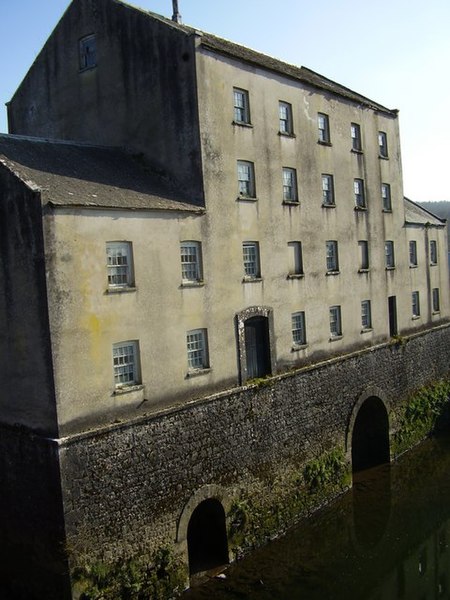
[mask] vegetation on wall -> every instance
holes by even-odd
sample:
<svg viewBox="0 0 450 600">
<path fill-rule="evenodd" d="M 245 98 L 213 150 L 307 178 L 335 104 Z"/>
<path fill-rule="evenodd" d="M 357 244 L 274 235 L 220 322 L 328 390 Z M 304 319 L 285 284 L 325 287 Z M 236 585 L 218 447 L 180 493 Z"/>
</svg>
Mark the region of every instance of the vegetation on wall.
<svg viewBox="0 0 450 600">
<path fill-rule="evenodd" d="M 100 562 L 79 566 L 73 570 L 72 577 L 80 600 L 166 600 L 178 594 L 183 590 L 186 579 L 185 568 L 180 559 L 175 557 L 169 548 L 160 548 L 155 554 L 151 563 L 129 559 L 115 562 L 111 564 Z"/>
<path fill-rule="evenodd" d="M 430 385 L 419 389 L 409 397 L 402 409 L 398 418 L 398 428 L 393 437 L 392 444 L 392 451 L 394 456 L 397 456 L 410 448 L 419 442 L 442 423 L 450 421 L 450 380 L 441 380 Z"/>
</svg>

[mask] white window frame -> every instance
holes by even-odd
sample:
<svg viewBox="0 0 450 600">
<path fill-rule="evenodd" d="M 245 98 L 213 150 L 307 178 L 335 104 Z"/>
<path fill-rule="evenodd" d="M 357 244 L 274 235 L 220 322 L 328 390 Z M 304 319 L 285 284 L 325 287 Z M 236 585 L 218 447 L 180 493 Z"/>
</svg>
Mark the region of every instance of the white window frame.
<svg viewBox="0 0 450 600">
<path fill-rule="evenodd" d="M 187 364 L 188 368 L 188 372 L 194 372 L 209 369 L 209 359 L 208 346 L 207 329 L 203 328 L 186 331 Z"/>
<path fill-rule="evenodd" d="M 378 134 L 379 156 L 382 158 L 388 158 L 388 151 L 387 134 L 383 131 L 379 131 Z"/>
<path fill-rule="evenodd" d="M 367 209 L 365 194 L 365 188 L 363 179 L 355 178 L 353 183 L 354 193 L 355 206 L 360 209 Z"/>
<path fill-rule="evenodd" d="M 238 193 L 240 198 L 256 198 L 255 181 L 254 167 L 254 163 L 249 161 L 237 160 Z"/>
<path fill-rule="evenodd" d="M 370 268 L 369 246 L 367 240 L 359 240 L 358 245 L 360 254 L 359 258 L 360 264 L 359 270 L 363 272 L 368 271 Z"/>
<path fill-rule="evenodd" d="M 279 101 L 279 133 L 286 135 L 293 135 L 293 128 L 292 105 L 284 101 Z"/>
<path fill-rule="evenodd" d="M 80 71 L 91 69 L 97 66 L 97 59 L 96 38 L 95 34 L 90 34 L 80 39 L 78 44 L 79 50 L 79 67 Z"/>
<path fill-rule="evenodd" d="M 438 261 L 438 252 L 437 241 L 435 240 L 430 240 L 430 264 L 433 265 L 437 265 Z"/>
<path fill-rule="evenodd" d="M 305 311 L 299 311 L 292 314 L 291 317 L 292 342 L 294 348 L 301 346 L 305 346 L 307 342 L 306 338 L 306 334 Z"/>
<path fill-rule="evenodd" d="M 282 167 L 283 191 L 283 202 L 292 203 L 298 203 L 298 199 L 297 178 L 296 169 L 287 167 Z"/>
<path fill-rule="evenodd" d="M 326 261 L 327 273 L 338 273 L 339 271 L 338 246 L 338 242 L 335 240 L 326 240 Z"/>
<path fill-rule="evenodd" d="M 133 262 L 132 243 L 128 241 L 106 241 L 107 273 L 108 289 L 115 290 L 125 289 L 134 287 L 134 277 Z"/>
<path fill-rule="evenodd" d="M 260 255 L 259 246 L 259 242 L 253 241 L 245 241 L 242 246 L 243 250 L 243 257 L 244 277 L 244 281 L 251 280 L 261 279 Z"/>
<path fill-rule="evenodd" d="M 335 207 L 334 183 L 334 179 L 333 175 L 329 174 L 322 174 L 322 205 L 326 207 Z"/>
<path fill-rule="evenodd" d="M 415 318 L 419 318 L 420 316 L 420 298 L 419 291 L 413 291 L 411 296 L 412 306 L 412 317 Z"/>
<path fill-rule="evenodd" d="M 140 384 L 139 341 L 124 341 L 113 344 L 113 371 L 115 388 L 119 389 Z"/>
<path fill-rule="evenodd" d="M 361 152 L 362 150 L 361 129 L 359 124 L 355 123 L 351 123 L 351 132 L 352 146 L 352 150 L 356 151 L 357 152 Z"/>
<path fill-rule="evenodd" d="M 362 330 L 366 331 L 372 329 L 371 300 L 362 300 L 361 303 L 361 322 Z"/>
<path fill-rule="evenodd" d="M 318 113 L 317 118 L 319 141 L 320 143 L 329 144 L 331 143 L 329 117 L 326 113 Z"/>
<path fill-rule="evenodd" d="M 390 240 L 386 240 L 385 243 L 385 265 L 387 269 L 394 269 L 395 267 L 395 259 L 394 242 Z"/>
<path fill-rule="evenodd" d="M 342 336 L 342 328 L 341 309 L 341 305 L 334 305 L 329 308 L 330 324 L 330 334 L 331 338 L 338 338 Z"/>
<path fill-rule="evenodd" d="M 288 275 L 290 278 L 303 276 L 304 273 L 303 268 L 303 262 L 302 245 L 300 241 L 292 241 L 288 242 L 288 246 L 290 253 L 290 267 Z"/>
<path fill-rule="evenodd" d="M 440 312 L 440 293 L 439 288 L 433 288 L 432 291 L 432 309 L 433 313 L 437 313 Z"/>
<path fill-rule="evenodd" d="M 181 275 L 183 284 L 198 283 L 203 283 L 202 255 L 201 248 L 201 242 L 188 240 L 180 242 Z"/>
<path fill-rule="evenodd" d="M 235 87 L 233 90 L 234 112 L 234 122 L 238 124 L 250 124 L 250 114 L 249 95 L 248 91 L 240 88 Z"/>
<path fill-rule="evenodd" d="M 409 243 L 409 266 L 412 267 L 417 267 L 418 265 L 417 250 L 417 242 L 414 240 L 410 240 Z"/>
</svg>

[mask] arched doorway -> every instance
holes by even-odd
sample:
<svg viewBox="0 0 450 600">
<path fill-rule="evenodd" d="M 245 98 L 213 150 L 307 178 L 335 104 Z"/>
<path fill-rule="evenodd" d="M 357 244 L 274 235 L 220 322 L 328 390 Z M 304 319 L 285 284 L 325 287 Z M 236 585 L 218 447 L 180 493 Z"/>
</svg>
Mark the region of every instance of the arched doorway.
<svg viewBox="0 0 450 600">
<path fill-rule="evenodd" d="M 269 325 L 268 318 L 263 316 L 256 316 L 246 320 L 244 324 L 247 374 L 248 379 L 252 379 L 258 377 L 263 377 L 271 374 L 270 346 Z"/>
<path fill-rule="evenodd" d="M 188 548 L 189 570 L 191 576 L 197 573 L 218 567 L 228 563 L 228 547 L 226 530 L 225 513 L 223 506 L 217 499 L 206 499 L 199 504 L 193 512 L 189 521 L 187 532 L 187 542 Z"/>
<path fill-rule="evenodd" d="M 352 433 L 351 455 L 352 463 L 352 469 L 354 473 L 366 469 L 389 462 L 390 460 L 389 435 L 389 422 L 386 407 L 380 398 L 372 396 L 365 400 L 360 407 L 355 420 Z"/>
</svg>

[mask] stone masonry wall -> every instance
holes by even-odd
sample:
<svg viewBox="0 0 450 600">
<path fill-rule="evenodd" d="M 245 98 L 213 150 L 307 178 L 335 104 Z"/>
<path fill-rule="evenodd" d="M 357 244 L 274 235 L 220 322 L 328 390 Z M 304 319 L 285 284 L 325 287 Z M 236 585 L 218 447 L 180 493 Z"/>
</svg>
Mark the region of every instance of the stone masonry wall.
<svg viewBox="0 0 450 600">
<path fill-rule="evenodd" d="M 398 341 L 323 362 L 312 367 L 275 377 L 266 383 L 242 388 L 191 403 L 181 408 L 60 441 L 60 464 L 68 544 L 73 564 L 81 560 L 113 561 L 121 557 L 147 556 L 161 544 L 174 545 L 182 536 L 178 530 L 185 507 L 203 490 L 203 495 L 214 494 L 226 505 L 246 491 L 270 495 L 273 481 L 290 466 L 297 469 L 326 450 L 337 446 L 348 452 L 347 439 L 351 440 L 351 426 L 358 400 L 377 394 L 385 403 L 389 412 L 391 433 L 395 428 L 395 412 L 411 391 L 448 375 L 450 367 L 450 326 L 445 325 Z"/>
</svg>

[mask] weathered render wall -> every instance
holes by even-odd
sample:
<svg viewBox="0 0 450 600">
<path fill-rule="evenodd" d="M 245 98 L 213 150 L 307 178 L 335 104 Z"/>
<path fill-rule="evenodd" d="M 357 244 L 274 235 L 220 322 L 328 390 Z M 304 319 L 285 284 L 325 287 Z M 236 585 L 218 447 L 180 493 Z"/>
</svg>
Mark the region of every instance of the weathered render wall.
<svg viewBox="0 0 450 600">
<path fill-rule="evenodd" d="M 277 481 L 296 493 L 305 463 L 334 447 L 350 453 L 352 426 L 362 399 L 378 395 L 387 408 L 393 434 L 396 413 L 411 391 L 448 375 L 450 362 L 450 326 L 442 326 L 393 344 L 387 344 L 328 361 L 294 373 L 274 378 L 268 385 L 247 387 L 233 393 L 225 393 L 146 419 L 68 438 L 60 441 L 61 471 L 67 532 L 73 565 L 80 560 L 109 562 L 119 558 L 150 555 L 158 546 L 178 544 L 178 550 L 186 561 L 186 527 L 190 515 L 198 503 L 209 496 L 221 500 L 227 512 L 233 501 L 254 495 L 275 503 Z"/>
</svg>

